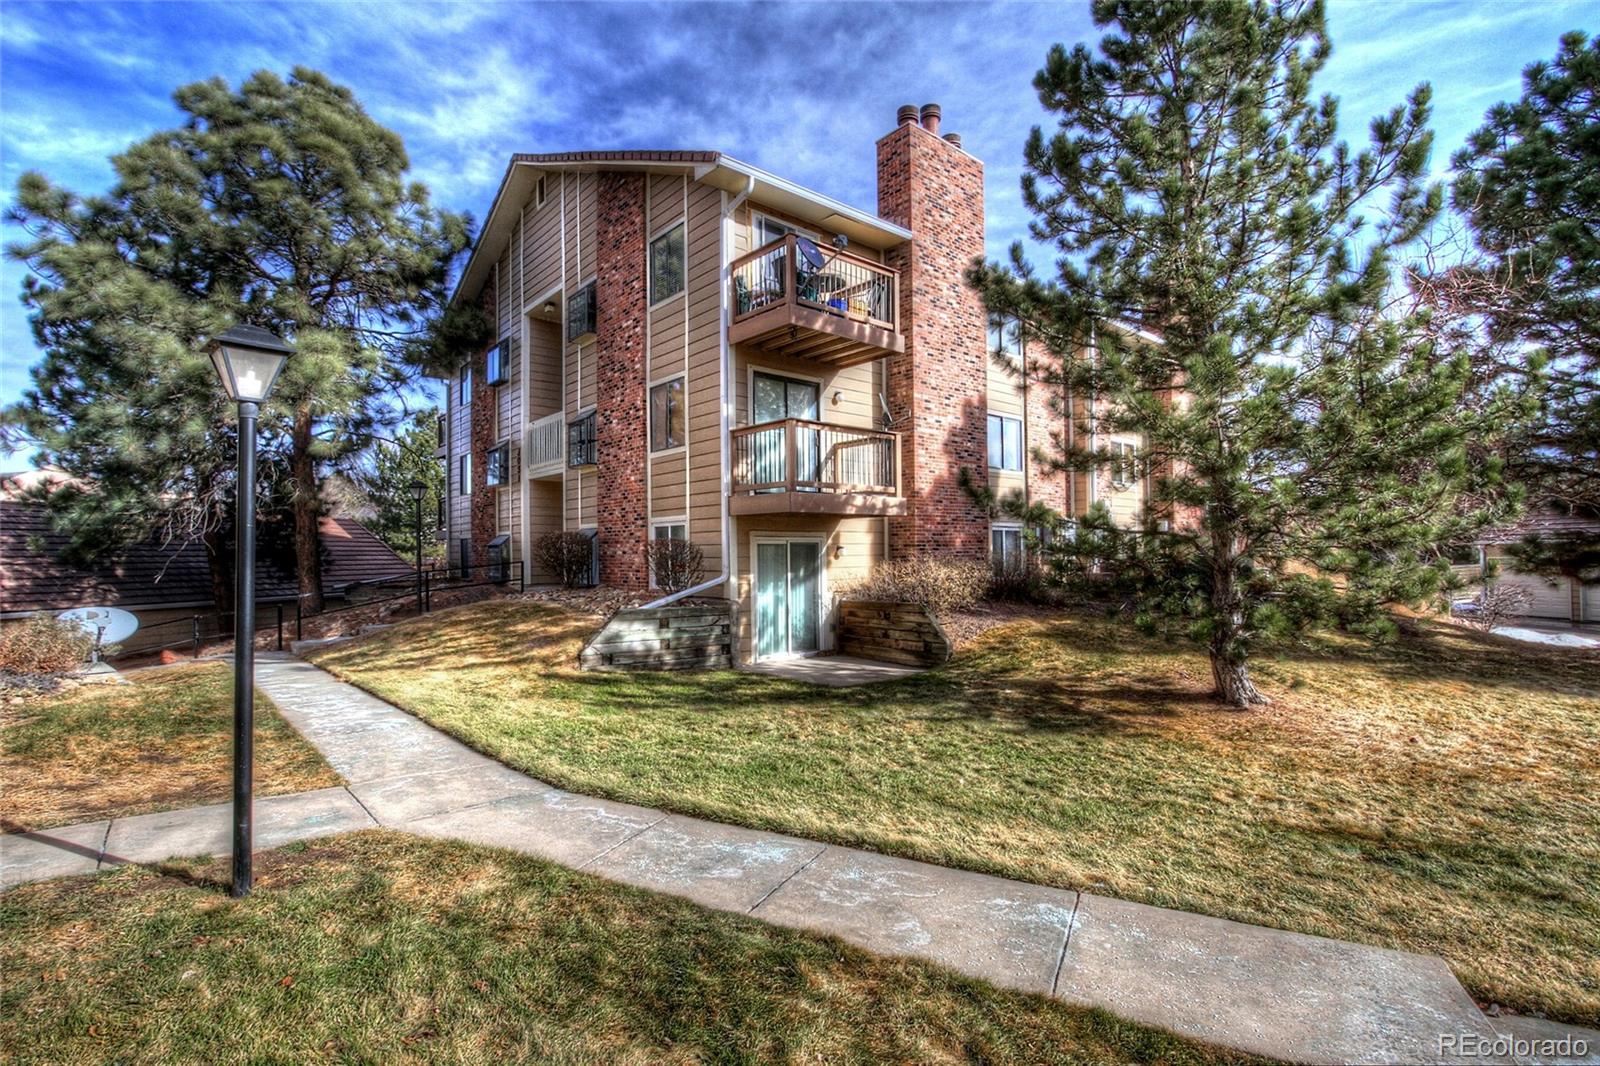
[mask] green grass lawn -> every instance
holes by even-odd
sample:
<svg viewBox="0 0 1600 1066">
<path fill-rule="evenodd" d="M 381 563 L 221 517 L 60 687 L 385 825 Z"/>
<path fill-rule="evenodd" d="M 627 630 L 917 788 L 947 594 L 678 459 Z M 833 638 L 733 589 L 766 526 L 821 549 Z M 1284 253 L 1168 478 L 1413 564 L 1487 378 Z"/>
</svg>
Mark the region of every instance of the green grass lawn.
<svg viewBox="0 0 1600 1066">
<path fill-rule="evenodd" d="M 1237 920 L 1440 955 L 1480 999 L 1590 1025 L 1600 1021 L 1600 828 L 1594 790 L 1600 775 L 1600 659 L 1434 627 L 1385 649 L 1337 636 L 1263 656 L 1255 673 L 1275 704 L 1256 712 L 1225 712 L 1207 698 L 1209 667 L 1195 648 L 1148 639 L 1117 623 L 1078 617 L 1000 625 L 942 669 L 897 683 L 834 691 L 752 674 L 583 674 L 571 666 L 588 622 L 536 603 L 496 602 L 460 608 L 316 653 L 317 662 L 510 764 L 562 787 L 670 810 Z"/>
<path fill-rule="evenodd" d="M 232 738 L 232 672 L 229 664 L 205 663 L 138 672 L 124 685 L 93 685 L 0 708 L 0 831 L 13 832 L 223 801 L 231 796 Z M 339 785 L 342 781 L 311 745 L 281 719 L 270 701 L 256 692 L 255 776 L 258 794 L 272 795 Z"/>
<path fill-rule="evenodd" d="M 923 963 L 879 958 L 849 946 L 615 884 L 511 853 L 373 831 L 260 854 L 255 892 L 247 901 L 232 901 L 221 888 L 226 865 L 180 864 L 23 886 L 0 896 L 0 1043 L 13 1063 L 377 1061 L 595 1063 L 786 1062 L 1215 1063 L 1242 1059 L 1098 1013 L 994 988 Z"/>
</svg>

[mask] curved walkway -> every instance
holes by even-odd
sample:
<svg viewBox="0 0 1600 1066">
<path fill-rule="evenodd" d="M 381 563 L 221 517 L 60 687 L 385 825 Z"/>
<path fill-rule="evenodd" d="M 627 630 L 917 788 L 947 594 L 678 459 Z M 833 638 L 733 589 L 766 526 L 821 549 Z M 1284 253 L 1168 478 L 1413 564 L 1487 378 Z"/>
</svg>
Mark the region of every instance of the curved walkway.
<svg viewBox="0 0 1600 1066">
<path fill-rule="evenodd" d="M 1511 1062 L 1497 1031 L 1438 958 L 1291 933 L 972 873 L 586 797 L 554 788 L 477 753 L 435 728 L 299 659 L 265 654 L 258 661 L 258 685 L 350 784 L 344 788 L 257 800 L 257 840 L 261 847 L 373 825 L 513 849 L 617 880 L 778 924 L 835 936 L 881 954 L 917 956 L 1001 985 L 1093 1007 L 1199 1039 L 1271 1057 L 1306 1062 Z M 228 808 L 226 804 L 0 838 L 0 884 L 184 855 L 228 852 Z"/>
</svg>

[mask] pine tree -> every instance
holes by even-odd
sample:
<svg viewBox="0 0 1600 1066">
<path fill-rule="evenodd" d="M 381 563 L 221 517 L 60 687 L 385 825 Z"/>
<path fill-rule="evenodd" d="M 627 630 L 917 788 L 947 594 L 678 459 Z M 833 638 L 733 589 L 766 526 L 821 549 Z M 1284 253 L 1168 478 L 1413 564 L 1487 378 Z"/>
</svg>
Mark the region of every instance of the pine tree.
<svg viewBox="0 0 1600 1066">
<path fill-rule="evenodd" d="M 1044 548 L 1055 574 L 1068 581 L 1095 569 L 1129 593 L 1145 625 L 1176 618 L 1210 653 L 1216 696 L 1233 707 L 1267 702 L 1250 678 L 1249 659 L 1262 637 L 1335 622 L 1381 630 L 1385 603 L 1423 600 L 1449 579 L 1438 546 L 1463 538 L 1498 511 L 1462 502 L 1492 502 L 1497 467 L 1467 444 L 1493 422 L 1462 403 L 1470 372 L 1466 360 L 1430 346 L 1390 287 L 1393 256 L 1436 217 L 1442 192 L 1424 181 L 1430 146 L 1427 86 L 1371 125 L 1371 147 L 1355 152 L 1337 139 L 1337 105 L 1310 88 L 1330 51 L 1322 3 L 1230 0 L 1208 3 L 1096 0 L 1093 18 L 1107 32 L 1097 49 L 1054 47 L 1034 82 L 1043 106 L 1060 116 L 1050 137 L 1036 127 L 1026 145 L 1023 190 L 1035 237 L 1060 249 L 1059 278 L 1046 283 L 1014 248 L 1011 267 L 976 266 L 970 276 L 993 312 L 1017 317 L 1029 339 L 1049 353 L 1034 371 L 1069 405 L 1079 430 L 1050 456 L 1061 469 L 1092 470 L 1127 458 L 1088 445 L 1088 411 L 1098 434 L 1125 433 L 1143 441 L 1131 461 L 1148 479 L 1147 506 L 1137 529 L 1118 528 L 1102 507 Z M 1050 518 L 1011 499 L 994 505 L 1048 526 Z M 1139 340 L 1138 330 L 1160 334 L 1158 345 Z"/>
<path fill-rule="evenodd" d="M 393 440 L 377 442 L 354 479 L 372 510 L 372 517 L 365 523 L 372 532 L 398 553 L 409 559 L 416 548 L 416 504 L 410 493 L 411 482 L 420 481 L 427 487 L 422 503 L 422 549 L 425 557 L 431 556 L 439 543 L 436 517 L 446 489 L 444 467 L 434 456 L 437 439 L 438 411 L 427 410 L 415 413 Z"/>
<path fill-rule="evenodd" d="M 112 159 L 118 180 L 105 196 L 80 199 L 33 172 L 20 179 L 14 217 L 32 236 L 9 252 L 32 268 L 23 296 L 46 358 L 33 372 L 34 387 L 5 416 L 39 445 L 40 459 L 93 482 L 93 498 L 60 501 L 61 518 L 92 517 L 92 524 L 68 527 L 86 551 L 145 535 L 162 512 L 189 516 L 177 524 L 193 531 L 214 524 L 232 461 L 219 427 L 228 415 L 199 344 L 235 320 L 267 327 L 298 347 L 263 415 L 263 448 L 282 457 L 290 477 L 295 569 L 305 607 L 320 608 L 320 479 L 329 468 L 365 448 L 373 428 L 393 421 L 392 399 L 408 380 L 407 357 L 444 306 L 450 265 L 470 243 L 468 219 L 432 207 L 426 187 L 404 181 L 408 161 L 399 137 L 369 118 L 349 90 L 310 70 L 296 69 L 288 80 L 260 71 L 234 90 L 219 78 L 179 88 L 174 99 L 186 118 L 181 127 L 152 136 Z"/>
<path fill-rule="evenodd" d="M 1505 353 L 1484 367 L 1486 374 L 1535 379 L 1543 388 L 1544 407 L 1528 433 L 1511 444 L 1512 474 L 1527 482 L 1535 504 L 1600 517 L 1600 42 L 1575 31 L 1563 37 L 1553 61 L 1532 63 L 1524 72 L 1522 97 L 1490 108 L 1485 123 L 1454 156 L 1453 206 L 1467 219 L 1480 257 L 1449 272 L 1447 293 L 1456 293 L 1488 322 L 1487 354 Z M 1526 565 L 1553 574 L 1592 572 L 1600 538 L 1571 535 L 1526 546 Z"/>
</svg>

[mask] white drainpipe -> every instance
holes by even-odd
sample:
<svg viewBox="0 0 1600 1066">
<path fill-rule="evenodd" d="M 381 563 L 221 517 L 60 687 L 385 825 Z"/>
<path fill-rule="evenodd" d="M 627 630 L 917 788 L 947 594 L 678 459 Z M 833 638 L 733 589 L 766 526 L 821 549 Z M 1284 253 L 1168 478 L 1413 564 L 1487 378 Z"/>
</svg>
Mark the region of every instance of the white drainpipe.
<svg viewBox="0 0 1600 1066">
<path fill-rule="evenodd" d="M 732 517 L 727 511 L 727 501 L 731 494 L 730 434 L 733 412 L 733 382 L 732 351 L 727 340 L 729 321 L 727 298 L 731 278 L 727 239 L 727 223 L 755 190 L 756 180 L 754 175 L 750 175 L 742 192 L 723 209 L 721 222 L 722 262 L 719 278 L 722 314 L 721 337 L 722 379 L 720 449 L 722 492 L 722 567 L 717 576 L 686 589 L 662 597 L 645 605 L 645 609 L 666 607 L 683 599 L 709 591 L 728 582 L 732 574 L 734 543 Z"/>
</svg>

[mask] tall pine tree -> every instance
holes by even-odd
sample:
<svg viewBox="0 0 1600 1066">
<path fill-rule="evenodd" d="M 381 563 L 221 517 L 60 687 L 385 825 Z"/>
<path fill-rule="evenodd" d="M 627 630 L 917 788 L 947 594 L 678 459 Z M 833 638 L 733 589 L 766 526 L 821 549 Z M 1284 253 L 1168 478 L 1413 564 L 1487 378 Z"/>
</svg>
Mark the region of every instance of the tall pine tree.
<svg viewBox="0 0 1600 1066">
<path fill-rule="evenodd" d="M 406 357 L 444 306 L 450 265 L 471 243 L 467 218 L 432 207 L 426 187 L 405 180 L 408 161 L 399 137 L 369 118 L 350 91 L 314 71 L 297 68 L 288 80 L 260 71 L 235 90 L 218 78 L 180 88 L 174 99 L 187 118 L 179 128 L 156 134 L 112 159 L 118 180 L 105 196 L 80 199 L 33 172 L 20 179 L 14 217 L 32 237 L 9 251 L 32 268 L 23 294 L 46 359 L 33 371 L 34 387 L 5 416 L 39 446 L 39 458 L 93 482 L 93 499 L 62 499 L 61 516 L 84 550 L 112 547 L 148 533 L 151 523 L 184 514 L 179 526 L 191 530 L 213 528 L 230 461 L 218 428 L 226 414 L 198 347 L 203 339 L 236 320 L 266 327 L 297 345 L 263 419 L 264 447 L 280 452 L 289 476 L 295 563 L 301 598 L 313 611 L 321 606 L 319 527 L 322 474 L 366 445 L 371 428 L 393 420 L 392 400 L 407 382 Z"/>
<path fill-rule="evenodd" d="M 1014 316 L 1049 355 L 1038 372 L 1084 423 L 1053 459 L 1063 468 L 1094 469 L 1128 459 L 1087 443 L 1117 432 L 1143 440 L 1131 462 L 1149 478 L 1146 510 L 1138 529 L 1118 528 L 1101 507 L 1046 549 L 1058 575 L 1071 579 L 1092 568 L 1128 589 L 1145 623 L 1176 618 L 1209 652 L 1217 697 L 1233 707 L 1267 702 L 1250 677 L 1249 658 L 1262 636 L 1330 622 L 1382 626 L 1384 603 L 1422 600 L 1448 578 L 1437 546 L 1462 538 L 1490 514 L 1461 506 L 1463 492 L 1491 487 L 1497 471 L 1466 445 L 1489 424 L 1461 402 L 1469 374 L 1467 361 L 1433 349 L 1393 297 L 1390 263 L 1439 211 L 1441 191 L 1423 182 L 1429 154 L 1428 88 L 1371 124 L 1371 147 L 1355 152 L 1338 140 L 1336 102 L 1311 90 L 1330 48 L 1321 2 L 1095 0 L 1093 18 L 1106 32 L 1097 49 L 1054 47 L 1034 82 L 1042 104 L 1060 118 L 1051 136 L 1036 128 L 1027 142 L 1023 192 L 1036 238 L 1060 248 L 1059 278 L 1044 282 L 1014 248 L 1012 268 L 979 265 L 970 274 L 992 311 Z M 1034 520 L 1049 519 L 1013 500 L 996 504 Z M 1160 344 L 1141 342 L 1127 326 L 1160 334 Z"/>
</svg>

